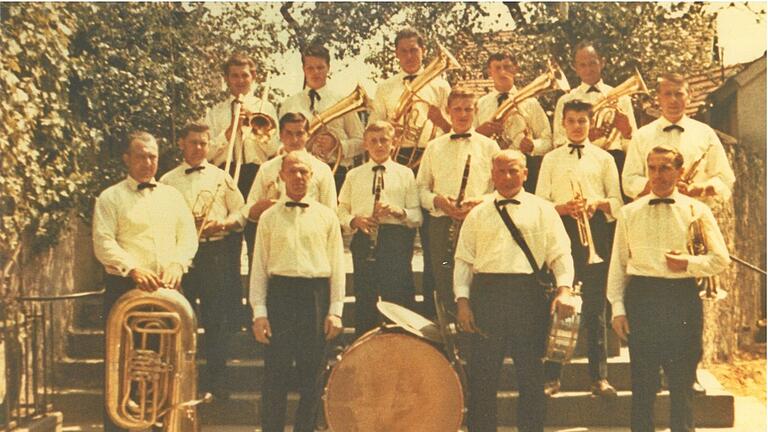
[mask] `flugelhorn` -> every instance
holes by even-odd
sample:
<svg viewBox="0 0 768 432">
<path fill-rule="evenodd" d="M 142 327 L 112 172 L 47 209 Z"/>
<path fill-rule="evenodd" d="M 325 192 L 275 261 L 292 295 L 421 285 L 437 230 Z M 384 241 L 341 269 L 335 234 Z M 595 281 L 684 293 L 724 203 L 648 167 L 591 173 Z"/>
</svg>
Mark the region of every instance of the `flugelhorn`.
<svg viewBox="0 0 768 432">
<path fill-rule="evenodd" d="M 118 427 L 134 430 L 144 430 L 161 423 L 164 432 L 194 432 L 200 430 L 196 409 L 197 404 L 211 400 L 209 394 L 197 400 L 196 339 L 196 319 L 192 307 L 183 295 L 175 290 L 162 288 L 152 292 L 134 289 L 121 296 L 113 306 L 106 325 L 105 404 L 109 416 Z"/>
<path fill-rule="evenodd" d="M 691 214 L 694 218 L 688 228 L 688 233 L 687 250 L 690 255 L 704 255 L 708 253 L 709 249 L 708 240 L 703 229 L 701 218 L 696 216 L 693 205 L 690 206 Z M 727 297 L 727 292 L 720 288 L 719 278 L 715 275 L 711 276 L 696 278 L 696 283 L 700 290 L 699 296 L 703 299 L 717 301 Z"/>
<path fill-rule="evenodd" d="M 601 100 L 593 105 L 592 124 L 594 128 L 601 131 L 601 137 L 594 140 L 593 144 L 605 149 L 610 148 L 611 144 L 619 137 L 620 133 L 614 126 L 615 115 L 617 111 L 624 115 L 630 115 L 621 111 L 618 105 L 620 98 L 637 94 L 648 94 L 648 90 L 644 81 L 638 70 L 635 69 L 634 75 L 619 85 L 614 88 Z"/>
<path fill-rule="evenodd" d="M 580 244 L 588 249 L 587 264 L 595 264 L 603 262 L 603 259 L 597 254 L 593 239 L 587 210 L 585 208 L 578 212 L 578 215 L 576 219 L 578 227 Z M 570 179 L 570 182 L 574 201 L 578 201 L 586 203 L 582 189 L 581 184 L 577 181 Z"/>
<path fill-rule="evenodd" d="M 335 174 L 341 161 L 344 157 L 340 139 L 328 126 L 329 123 L 349 113 L 372 109 L 372 103 L 362 86 L 359 83 L 350 94 L 333 105 L 323 112 L 315 116 L 310 122 L 308 132 L 310 136 L 306 145 L 307 150 L 319 159 L 329 164 L 332 168 L 332 172 Z M 323 151 L 317 143 L 318 139 L 322 136 L 329 136 L 332 142 L 332 148 L 328 151 Z"/>
</svg>

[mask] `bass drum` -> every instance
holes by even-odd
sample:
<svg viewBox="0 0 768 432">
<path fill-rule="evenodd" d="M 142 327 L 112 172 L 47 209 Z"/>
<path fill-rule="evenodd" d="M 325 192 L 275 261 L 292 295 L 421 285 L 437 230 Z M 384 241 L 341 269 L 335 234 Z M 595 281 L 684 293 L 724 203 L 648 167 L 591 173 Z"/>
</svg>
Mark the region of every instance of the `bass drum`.
<svg viewBox="0 0 768 432">
<path fill-rule="evenodd" d="M 421 432 L 442 432 L 459 430 L 462 422 L 464 403 L 460 380 L 443 353 L 430 343 L 404 332 L 397 326 L 376 328 L 362 336 L 345 351 L 330 373 L 324 398 L 326 419 L 331 432 L 385 432 L 398 431 Z"/>
</svg>

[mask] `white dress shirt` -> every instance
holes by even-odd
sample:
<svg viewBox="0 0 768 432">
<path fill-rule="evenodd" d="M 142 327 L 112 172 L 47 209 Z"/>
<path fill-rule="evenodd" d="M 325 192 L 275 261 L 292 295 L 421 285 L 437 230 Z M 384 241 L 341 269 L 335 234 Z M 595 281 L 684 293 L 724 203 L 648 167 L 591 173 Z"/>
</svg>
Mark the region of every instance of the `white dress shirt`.
<svg viewBox="0 0 768 432">
<path fill-rule="evenodd" d="M 504 125 L 504 136 L 513 143 L 510 148 L 520 150 L 519 145 L 523 138 L 527 127 L 531 129 L 533 145 L 532 155 L 542 155 L 548 152 L 552 147 L 552 135 L 549 120 L 538 101 L 534 98 L 527 98 L 517 105 L 517 110 L 526 120 L 517 115 L 510 115 Z M 479 99 L 477 103 L 477 112 L 475 118 L 475 127 L 491 120 L 499 106 L 498 99 L 500 94 L 499 90 L 494 90 Z M 508 93 L 511 99 L 518 92 L 517 88 L 513 87 Z"/>
<path fill-rule="evenodd" d="M 663 116 L 640 128 L 635 134 L 628 150 L 622 177 L 624 190 L 627 195 L 634 198 L 644 189 L 647 183 L 647 156 L 654 147 L 661 145 L 669 146 L 679 151 L 683 156 L 685 170 L 706 153 L 703 160 L 699 163 L 693 182 L 706 186 L 713 186 L 716 193 L 725 200 L 729 198 L 735 181 L 735 177 L 721 142 L 712 128 L 705 124 L 685 116 L 676 123 L 685 131 L 671 130 L 665 133 L 664 128 L 673 124 Z"/>
<path fill-rule="evenodd" d="M 587 201 L 608 200 L 612 214 L 606 214 L 607 221 L 613 221 L 614 216 L 623 205 L 619 183 L 619 175 L 613 157 L 606 151 L 592 144 L 586 139 L 581 150 L 582 157 L 578 158 L 578 150 L 567 146 L 561 146 L 544 156 L 540 170 L 535 194 L 557 205 L 564 204 L 574 199 L 574 192 L 570 181 L 573 180 L 574 188 L 578 182 Z"/>
<path fill-rule="evenodd" d="M 167 173 L 159 181 L 172 186 L 182 193 L 188 206 L 195 217 L 204 218 L 204 214 L 196 214 L 210 205 L 210 211 L 208 215 L 208 220 L 216 220 L 228 224 L 236 223 L 242 228 L 245 224 L 246 219 L 241 215 L 240 211 L 244 204 L 244 200 L 233 180 L 227 173 L 204 160 L 200 165 L 204 169 L 186 173 L 186 170 L 193 168 L 185 162 Z M 207 240 L 221 239 L 222 235 Z"/>
<path fill-rule="evenodd" d="M 275 157 L 261 166 L 250 189 L 245 205 L 240 213 L 247 218 L 251 207 L 258 201 L 264 199 L 279 199 L 285 196 L 285 185 L 279 176 L 282 165 L 282 157 Z M 312 165 L 312 176 L 307 191 L 307 197 L 317 201 L 335 211 L 337 206 L 337 197 L 333 175 L 328 164 L 309 154 Z"/>
<path fill-rule="evenodd" d="M 109 274 L 125 277 L 134 269 L 138 268 L 150 270 L 158 274 L 163 273 L 171 264 L 178 264 L 186 271 L 195 255 L 198 247 L 197 237 L 193 217 L 182 195 L 171 186 L 159 184 L 154 188 L 138 189 L 138 182 L 130 177 L 104 190 L 96 200 L 93 223 L 93 242 L 95 255 Z"/>
<path fill-rule="evenodd" d="M 364 128 L 357 114 L 353 111 L 327 124 L 328 129 L 339 139 L 342 146 L 343 157 L 340 166 L 351 167 L 355 157 L 363 153 L 363 136 Z M 343 98 L 324 86 L 316 91 L 321 98 L 315 101 L 314 110 L 310 110 L 310 104 L 309 87 L 285 100 L 281 106 L 280 117 L 289 112 L 301 112 L 310 122 L 319 115 Z"/>
<path fill-rule="evenodd" d="M 560 146 L 568 143 L 567 136 L 563 124 L 563 109 L 565 102 L 573 100 L 581 100 L 593 104 L 593 105 L 604 99 L 613 88 L 600 80 L 595 86 L 600 92 L 590 92 L 588 91 L 591 86 L 582 82 L 579 86 L 573 89 L 559 98 L 557 102 L 554 114 L 553 127 L 553 141 L 555 146 Z M 617 106 L 628 117 L 633 133 L 637 130 L 637 126 L 632 104 L 632 99 L 628 96 L 620 97 Z M 620 150 L 627 151 L 630 140 L 620 136 L 605 150 Z M 597 125 L 592 124 L 593 128 Z"/>
<path fill-rule="evenodd" d="M 379 120 L 392 120 L 401 95 L 405 90 L 405 83 L 404 78 L 409 75 L 402 71 L 378 85 L 373 104 L 373 109 L 368 123 Z M 417 96 L 440 109 L 447 118 L 447 99 L 451 89 L 447 81 L 441 77 L 437 77 L 430 82 L 417 92 Z M 428 107 L 423 103 L 416 103 L 413 108 L 418 112 L 418 123 L 426 122 L 419 140 L 419 145 L 424 147 L 430 139 L 433 129 L 437 128 L 436 137 L 444 132 L 427 119 Z M 422 68 L 413 75 L 419 75 L 424 72 Z"/>
<path fill-rule="evenodd" d="M 243 98 L 243 104 L 241 109 L 253 113 L 263 113 L 275 120 L 275 129 L 270 140 L 263 146 L 257 146 L 245 139 L 245 146 L 241 137 L 236 137 L 232 162 L 235 163 L 237 155 L 244 153 L 244 163 L 262 164 L 276 153 L 279 146 L 278 120 L 277 113 L 273 105 L 267 100 L 262 101 L 261 97 L 255 96 L 255 84 L 250 91 Z M 213 164 L 219 166 L 226 163 L 227 156 L 226 151 L 228 144 L 226 136 L 226 131 L 232 123 L 232 103 L 235 98 L 230 94 L 225 100 L 215 105 L 206 112 L 204 123 L 209 126 L 210 130 L 211 141 L 207 158 Z"/>
<path fill-rule="evenodd" d="M 467 138 L 451 139 L 452 132 L 439 137 L 429 142 L 423 155 L 416 180 L 420 196 L 421 206 L 428 210 L 433 217 L 445 216 L 444 212 L 434 206 L 434 198 L 439 195 L 455 199 L 459 193 L 462 181 L 463 173 L 468 154 L 472 155 L 468 180 L 465 192 L 465 200 L 477 199 L 493 190 L 491 178 L 492 158 L 495 153 L 499 151 L 499 146 L 495 141 L 470 129 L 471 137 Z"/>
<path fill-rule="evenodd" d="M 469 298 L 471 282 L 474 273 L 513 274 L 532 274 L 533 270 L 523 251 L 511 235 L 495 206 L 495 200 L 505 199 L 498 192 L 494 192 L 483 202 L 471 210 L 464 222 L 460 232 L 455 256 L 454 279 L 454 294 L 457 299 L 461 297 Z M 570 246 L 570 240 L 552 203 L 522 190 L 512 198 L 521 204 L 509 204 L 505 206 L 512 220 L 524 237 L 540 269 L 545 262 L 555 275 L 558 286 L 571 286 L 575 275 Z"/>
<path fill-rule="evenodd" d="M 293 207 L 286 207 L 286 199 L 282 199 L 262 214 L 257 228 L 250 280 L 250 301 L 253 307 L 254 318 L 267 317 L 266 300 L 269 276 L 280 276 L 310 278 L 330 278 L 330 303 L 329 314 L 342 316 L 346 274 L 344 268 L 343 245 L 340 227 L 334 211 L 312 199 L 305 198 L 300 201 L 309 205 L 305 208 Z"/>
<path fill-rule="evenodd" d="M 730 262 L 728 251 L 721 233 L 709 207 L 701 202 L 675 191 L 670 197 L 675 203 L 650 205 L 650 200 L 658 197 L 651 193 L 625 206 L 619 211 L 607 283 L 607 298 L 611 303 L 614 317 L 626 314 L 624 303 L 624 293 L 631 275 L 675 279 L 712 276 L 724 270 Z M 706 255 L 694 256 L 687 254 L 688 232 L 690 224 L 699 218 L 702 222 L 703 232 L 709 249 Z M 688 260 L 687 270 L 682 272 L 674 272 L 667 267 L 665 254 L 670 251 L 681 251 L 680 258 Z"/>
<path fill-rule="evenodd" d="M 382 165 L 385 170 L 383 174 L 383 186 L 380 197 L 380 202 L 405 210 L 406 216 L 403 220 L 390 216 L 382 218 L 378 223 L 405 225 L 412 228 L 417 227 L 422 223 L 422 216 L 418 191 L 413 173 L 411 169 L 387 159 Z M 346 229 L 354 230 L 350 225 L 353 218 L 357 216 L 371 216 L 374 204 L 373 185 L 374 173 L 373 168 L 378 165 L 372 159 L 364 164 L 349 171 L 341 188 L 339 196 L 339 204 L 337 212 L 341 225 Z"/>
</svg>

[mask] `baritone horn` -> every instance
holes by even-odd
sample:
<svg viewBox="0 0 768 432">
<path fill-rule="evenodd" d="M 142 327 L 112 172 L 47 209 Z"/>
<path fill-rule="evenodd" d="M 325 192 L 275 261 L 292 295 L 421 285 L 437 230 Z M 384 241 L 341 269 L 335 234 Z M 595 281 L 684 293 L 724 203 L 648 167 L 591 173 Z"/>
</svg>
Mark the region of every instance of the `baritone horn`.
<svg viewBox="0 0 768 432">
<path fill-rule="evenodd" d="M 109 416 L 117 426 L 131 430 L 142 430 L 161 424 L 164 432 L 175 432 L 200 431 L 196 407 L 199 403 L 211 401 L 210 393 L 201 399 L 197 399 L 196 340 L 196 319 L 192 307 L 183 295 L 176 290 L 162 288 L 150 293 L 135 288 L 121 296 L 114 305 L 108 317 L 106 330 L 105 403 Z"/>
<path fill-rule="evenodd" d="M 601 137 L 593 141 L 594 144 L 604 149 L 608 149 L 615 140 L 619 138 L 620 132 L 614 126 L 615 115 L 617 111 L 625 116 L 630 114 L 622 112 L 618 105 L 620 98 L 637 94 L 648 94 L 648 90 L 641 75 L 637 69 L 635 69 L 634 75 L 610 91 L 605 98 L 593 105 L 592 125 L 597 129 L 601 131 Z"/>
<path fill-rule="evenodd" d="M 590 226 L 588 212 L 586 209 L 582 209 L 579 213 L 576 219 L 577 221 L 580 244 L 588 249 L 587 264 L 597 264 L 603 262 L 603 259 L 597 254 Z M 586 203 L 580 182 L 571 179 L 570 182 L 574 201 L 580 201 Z"/>
<path fill-rule="evenodd" d="M 306 144 L 307 150 L 316 157 L 330 165 L 335 175 L 340 163 L 344 156 L 340 138 L 328 127 L 329 123 L 349 113 L 361 111 L 367 111 L 372 109 L 372 103 L 362 86 L 359 83 L 350 94 L 333 105 L 323 112 L 316 115 L 310 122 L 308 132 L 310 136 Z M 330 149 L 324 149 L 318 144 L 318 140 L 324 136 L 329 138 L 332 144 Z"/>
<path fill-rule="evenodd" d="M 696 217 L 693 205 L 690 206 L 691 214 L 694 218 L 688 228 L 688 235 L 687 250 L 690 255 L 704 255 L 708 253 L 709 249 L 708 239 L 703 229 L 701 217 Z M 727 292 L 720 288 L 719 278 L 716 275 L 696 278 L 696 283 L 700 290 L 699 295 L 702 299 L 716 301 L 721 300 L 727 297 Z"/>
</svg>

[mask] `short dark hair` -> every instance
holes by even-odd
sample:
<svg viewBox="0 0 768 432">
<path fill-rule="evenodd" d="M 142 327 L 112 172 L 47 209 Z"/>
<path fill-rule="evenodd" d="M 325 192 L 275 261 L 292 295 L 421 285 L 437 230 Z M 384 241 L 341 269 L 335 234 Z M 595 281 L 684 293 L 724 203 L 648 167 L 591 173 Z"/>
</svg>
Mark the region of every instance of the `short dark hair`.
<svg viewBox="0 0 768 432">
<path fill-rule="evenodd" d="M 424 39 L 420 32 L 414 28 L 410 27 L 407 27 L 400 30 L 396 35 L 394 43 L 396 48 L 401 40 L 405 39 L 416 38 L 417 40 L 417 44 L 423 49 L 425 48 Z"/>
<path fill-rule="evenodd" d="M 191 121 L 184 125 L 179 132 L 179 138 L 184 139 L 191 133 L 204 133 L 209 132 L 210 127 L 206 124 L 198 121 Z"/>
<path fill-rule="evenodd" d="M 279 120 L 279 126 L 281 133 L 287 123 L 295 123 L 304 122 L 304 128 L 307 132 L 309 128 L 309 122 L 305 116 L 301 113 L 297 112 L 288 112 L 282 116 Z"/>
<path fill-rule="evenodd" d="M 476 99 L 476 95 L 472 92 L 466 89 L 462 88 L 456 88 L 451 91 L 447 99 L 447 106 L 451 107 L 450 106 L 453 101 L 457 99 Z"/>
<path fill-rule="evenodd" d="M 585 48 L 592 47 L 597 54 L 598 58 L 602 58 L 599 45 L 593 40 L 582 40 L 574 46 L 571 52 L 571 58 L 573 62 L 578 51 Z"/>
<path fill-rule="evenodd" d="M 320 44 L 312 44 L 305 48 L 302 54 L 302 64 L 304 64 L 306 57 L 316 57 L 324 60 L 328 66 L 330 63 L 330 54 L 327 48 Z"/>
<path fill-rule="evenodd" d="M 563 119 L 565 116 L 566 112 L 570 111 L 581 112 L 586 112 L 591 120 L 593 112 L 593 106 L 591 103 L 577 99 L 565 102 L 563 106 Z"/>
<path fill-rule="evenodd" d="M 248 66 L 251 74 L 255 77 L 257 71 L 256 64 L 253 59 L 249 56 L 243 53 L 233 53 L 222 66 L 222 71 L 225 77 L 228 75 L 230 67 L 235 66 Z"/>
<path fill-rule="evenodd" d="M 673 154 L 673 164 L 676 169 L 682 168 L 684 163 L 684 159 L 683 155 L 679 151 L 672 147 L 665 145 L 660 145 L 652 148 L 647 157 L 646 158 L 646 163 L 651 154 Z"/>
<path fill-rule="evenodd" d="M 126 138 L 123 145 L 123 154 L 130 154 L 131 145 L 133 141 L 154 142 L 157 146 L 156 140 L 154 136 L 148 132 L 143 130 L 136 130 L 129 133 Z"/>
<path fill-rule="evenodd" d="M 685 77 L 681 74 L 668 72 L 669 73 L 663 73 L 657 78 L 656 89 L 658 91 L 663 81 L 664 82 L 668 82 L 679 85 L 684 86 L 689 91 L 689 86 L 687 81 Z"/>
<path fill-rule="evenodd" d="M 369 123 L 365 129 L 363 136 L 365 138 L 368 133 L 373 132 L 384 132 L 386 136 L 391 140 L 394 136 L 395 132 L 394 128 L 390 122 L 382 120 L 372 121 L 374 122 Z"/>
<path fill-rule="evenodd" d="M 486 64 L 487 69 L 492 61 L 498 61 L 502 62 L 507 59 L 511 61 L 515 65 L 517 65 L 517 61 L 511 52 L 507 51 L 501 51 L 490 54 L 488 58 Z"/>
</svg>

